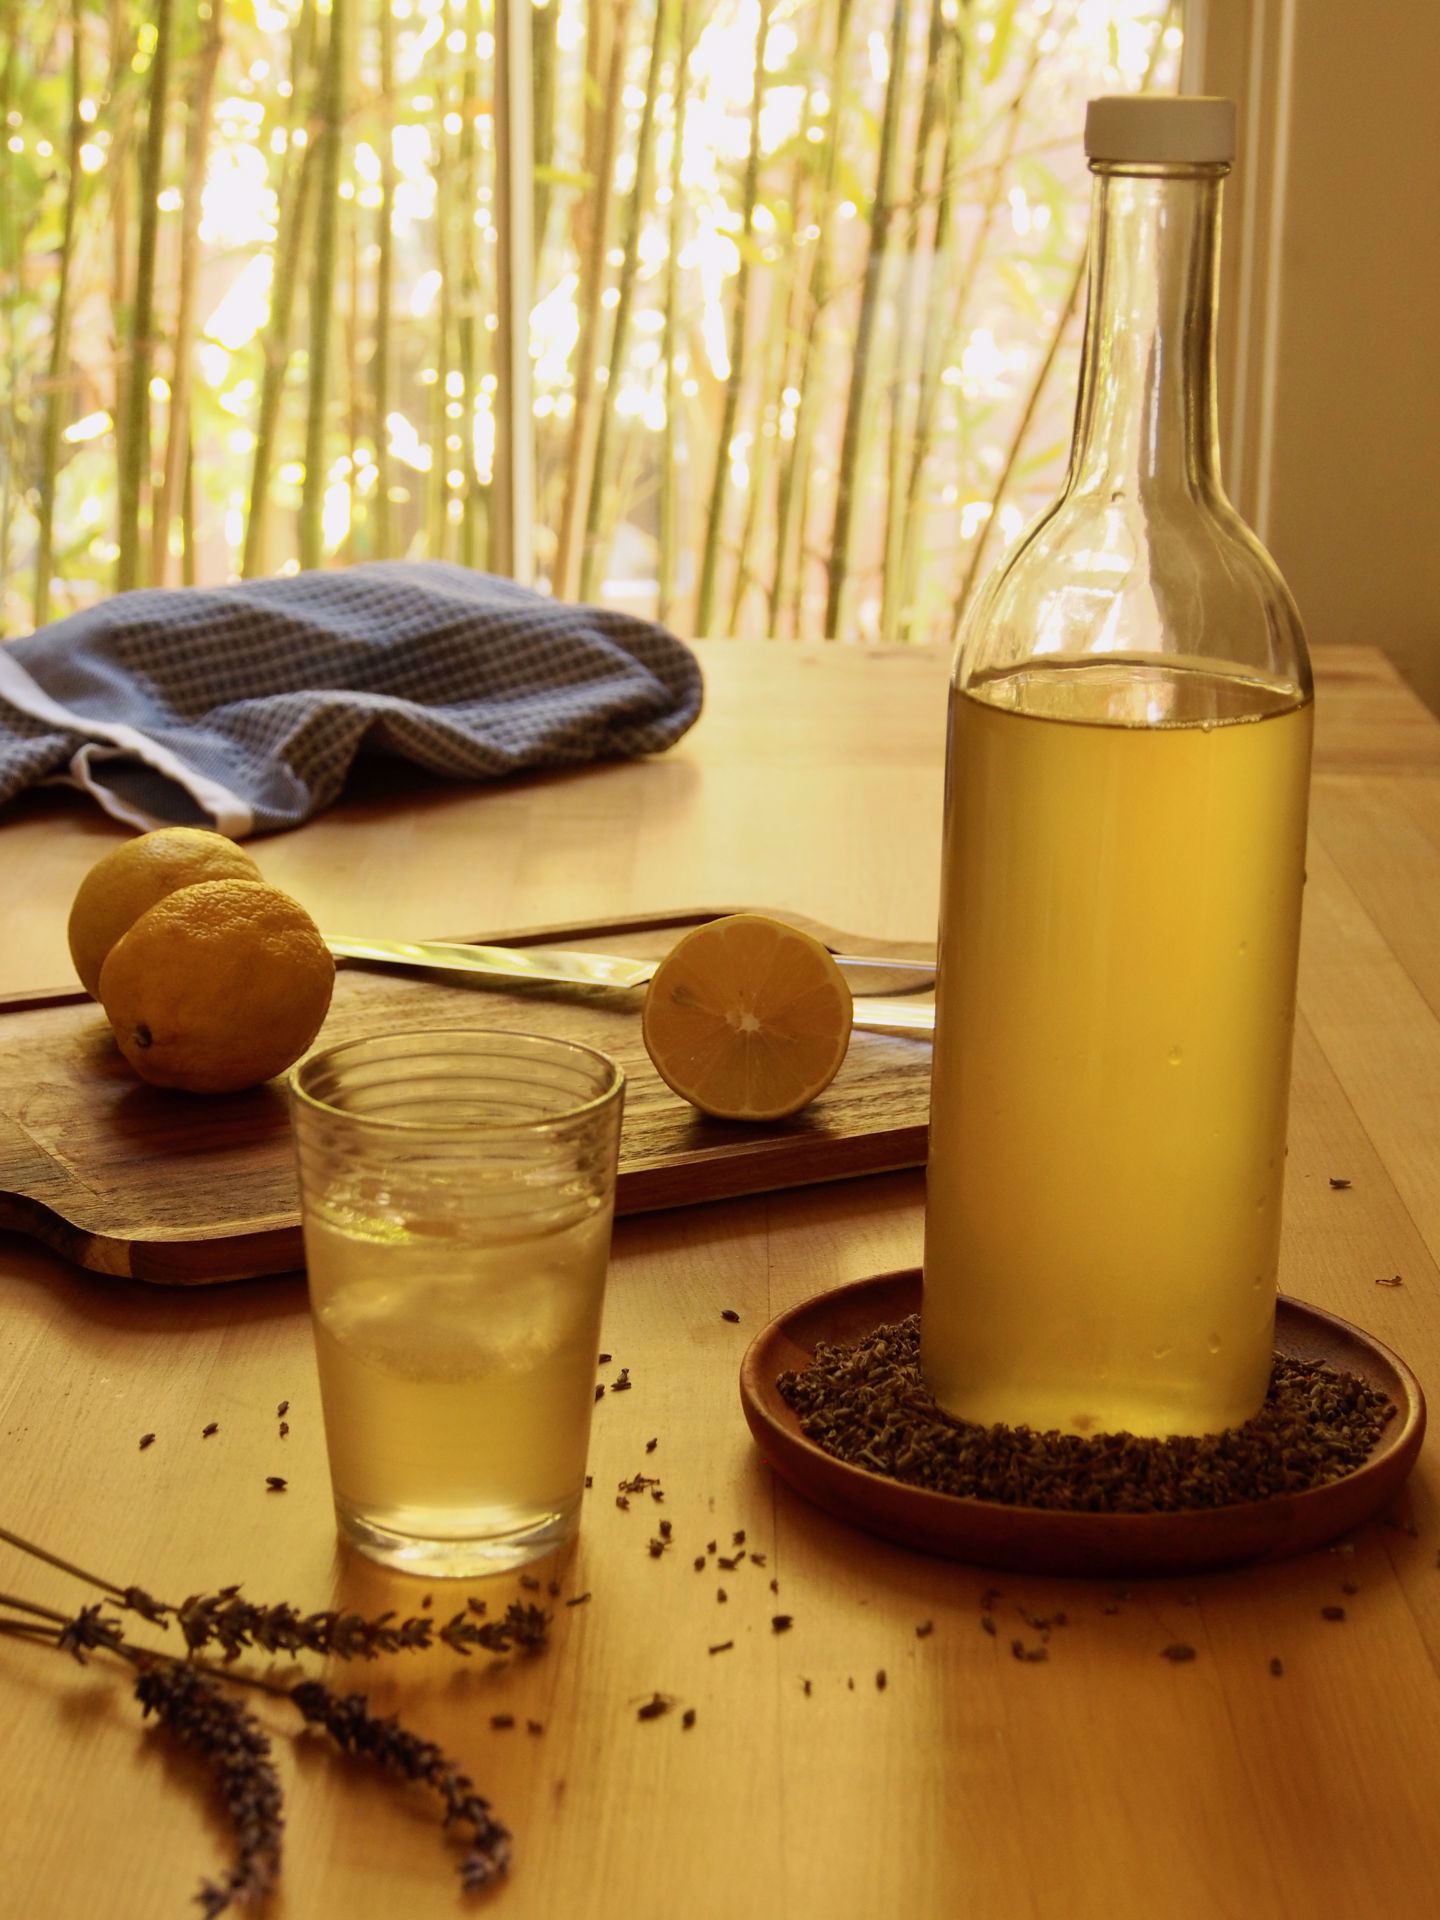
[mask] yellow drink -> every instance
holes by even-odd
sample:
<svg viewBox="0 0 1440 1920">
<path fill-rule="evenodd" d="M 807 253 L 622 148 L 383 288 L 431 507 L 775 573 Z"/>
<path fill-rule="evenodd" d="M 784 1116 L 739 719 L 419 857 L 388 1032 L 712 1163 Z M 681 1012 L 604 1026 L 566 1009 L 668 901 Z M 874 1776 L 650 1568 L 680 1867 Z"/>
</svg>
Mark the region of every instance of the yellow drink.
<svg viewBox="0 0 1440 1920">
<path fill-rule="evenodd" d="M 596 1202 L 556 1217 L 546 1232 L 529 1216 L 507 1235 L 503 1221 L 477 1231 L 476 1206 L 466 1202 L 429 1220 L 391 1217 L 332 1199 L 306 1219 L 306 1249 L 316 1350 L 336 1508 L 348 1531 L 390 1544 L 402 1565 L 406 1539 L 426 1543 L 433 1571 L 435 1543 L 490 1541 L 501 1559 L 508 1541 L 563 1527 L 578 1507 L 583 1482 L 610 1230 L 610 1207 Z"/>
<path fill-rule="evenodd" d="M 927 1382 L 945 1408 L 968 1419 L 1066 1431 L 1209 1432 L 1242 1422 L 1260 1407 L 1270 1373 L 1311 735 L 1311 708 L 1283 689 L 1193 671 L 1184 662 L 1102 661 L 1031 667 L 953 696 L 926 1227 L 922 1355 Z"/>
</svg>

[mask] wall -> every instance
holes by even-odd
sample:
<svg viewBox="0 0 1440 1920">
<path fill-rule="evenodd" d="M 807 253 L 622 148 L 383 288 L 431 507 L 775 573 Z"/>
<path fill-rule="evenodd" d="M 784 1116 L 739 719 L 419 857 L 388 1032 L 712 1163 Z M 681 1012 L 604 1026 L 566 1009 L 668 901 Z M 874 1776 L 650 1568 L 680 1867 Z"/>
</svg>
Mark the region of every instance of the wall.
<svg viewBox="0 0 1440 1920">
<path fill-rule="evenodd" d="M 1241 151 L 1226 213 L 1222 391 L 1229 490 L 1274 554 L 1297 598 L 1312 644 L 1350 642 L 1380 645 L 1431 707 L 1440 712 L 1440 239 L 1440 4 L 1418 0 L 1211 0 L 1196 10 L 1196 45 L 1188 83 L 1238 96 L 1241 106 Z"/>
</svg>

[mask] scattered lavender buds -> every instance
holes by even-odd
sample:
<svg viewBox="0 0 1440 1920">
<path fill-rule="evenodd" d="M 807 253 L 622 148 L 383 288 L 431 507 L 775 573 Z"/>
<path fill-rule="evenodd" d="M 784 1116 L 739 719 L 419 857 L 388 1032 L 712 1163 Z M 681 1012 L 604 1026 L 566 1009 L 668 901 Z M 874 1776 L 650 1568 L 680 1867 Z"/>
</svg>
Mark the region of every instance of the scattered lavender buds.
<svg viewBox="0 0 1440 1920">
<path fill-rule="evenodd" d="M 730 1323 L 738 1323 L 740 1319 L 739 1313 L 735 1310 L 727 1308 L 721 1311 L 721 1319 Z"/>
<path fill-rule="evenodd" d="M 154 1443 L 156 1436 L 154 1432 L 149 1432 L 142 1435 L 139 1441 L 139 1450 L 145 1450 Z"/>
</svg>

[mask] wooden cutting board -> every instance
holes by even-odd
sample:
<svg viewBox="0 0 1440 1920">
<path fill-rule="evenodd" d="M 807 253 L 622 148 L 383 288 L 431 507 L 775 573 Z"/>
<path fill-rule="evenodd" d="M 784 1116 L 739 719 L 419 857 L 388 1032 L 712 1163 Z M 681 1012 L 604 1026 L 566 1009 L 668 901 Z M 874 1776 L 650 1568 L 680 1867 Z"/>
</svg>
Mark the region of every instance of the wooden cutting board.
<svg viewBox="0 0 1440 1920">
<path fill-rule="evenodd" d="M 0 1226 L 31 1235 L 82 1267 L 156 1283 L 198 1285 L 299 1269 L 304 1264 L 284 1079 L 235 1096 L 193 1096 L 151 1088 L 137 1079 L 120 1056 L 100 1008 L 77 988 L 0 1000 Z M 628 1077 L 616 1210 L 655 1210 L 924 1164 L 931 1052 L 927 1039 L 856 1032 L 840 1074 L 819 1100 L 789 1121 L 753 1126 L 706 1119 L 673 1094 L 655 1074 L 642 1045 L 639 1014 L 644 992 L 482 984 L 467 976 L 381 969 L 343 962 L 318 1048 L 382 1029 L 490 1026 L 548 1032 L 600 1048 L 618 1061 Z M 649 957 L 662 955 L 685 930 L 727 908 L 605 925 L 576 925 L 484 937 L 490 944 L 553 944 Z M 783 914 L 839 951 L 920 958 L 921 950 L 866 941 Z"/>
</svg>

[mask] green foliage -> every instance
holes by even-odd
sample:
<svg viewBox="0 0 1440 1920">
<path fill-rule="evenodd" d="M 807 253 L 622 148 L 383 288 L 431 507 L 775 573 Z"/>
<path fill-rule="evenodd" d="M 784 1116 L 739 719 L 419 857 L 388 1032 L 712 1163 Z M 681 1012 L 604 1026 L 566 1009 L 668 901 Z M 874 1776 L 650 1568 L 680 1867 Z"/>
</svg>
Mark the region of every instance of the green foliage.
<svg viewBox="0 0 1440 1920">
<path fill-rule="evenodd" d="M 900 70 L 887 90 L 885 47 L 897 42 L 893 0 L 774 0 L 757 113 L 756 0 L 665 0 L 664 58 L 655 58 L 656 0 L 492 0 L 527 10 L 537 66 L 533 349 L 537 548 L 544 576 L 554 568 L 552 529 L 584 519 L 592 590 L 693 627 L 703 579 L 706 624 L 802 634 L 882 631 L 896 637 L 943 638 L 981 542 L 993 553 L 1057 482 L 1067 438 L 1068 306 L 1089 186 L 1078 147 L 1084 100 L 1096 91 L 1172 83 L 1178 56 L 1159 44 L 1167 6 L 1020 0 L 946 0 L 940 64 L 930 0 L 906 0 Z M 178 582 L 184 546 L 201 580 L 375 553 L 485 554 L 483 526 L 497 424 L 507 405 L 496 356 L 496 94 L 489 0 L 328 0 L 226 0 L 204 178 L 187 166 L 187 126 L 209 34 L 201 0 L 80 0 L 85 99 L 79 180 L 70 188 L 70 0 L 0 0 L 0 633 L 18 633 L 110 590 L 122 553 Z M 592 314 L 590 452 L 575 459 L 581 303 Z M 584 35 L 618 28 L 623 97 L 613 101 Z M 205 193 L 185 331 L 185 205 Z M 160 72 L 168 79 L 166 138 L 146 146 L 147 107 Z M 194 525 L 170 495 L 193 449 Z M 324 66 L 336 15 L 349 30 L 342 72 Z M 613 111 L 614 165 L 598 167 L 595 131 Z M 382 88 L 381 17 L 388 5 L 394 85 Z M 610 236 L 585 281 L 602 198 Z M 690 132 L 676 149 L 681 92 Z M 891 181 L 879 178 L 888 127 Z"/>
</svg>

